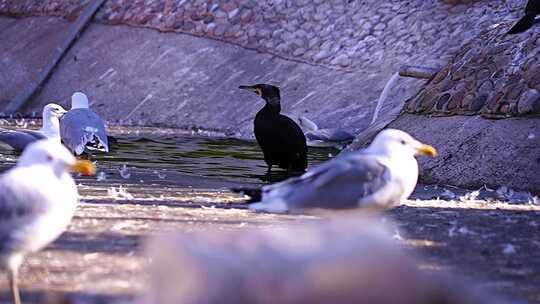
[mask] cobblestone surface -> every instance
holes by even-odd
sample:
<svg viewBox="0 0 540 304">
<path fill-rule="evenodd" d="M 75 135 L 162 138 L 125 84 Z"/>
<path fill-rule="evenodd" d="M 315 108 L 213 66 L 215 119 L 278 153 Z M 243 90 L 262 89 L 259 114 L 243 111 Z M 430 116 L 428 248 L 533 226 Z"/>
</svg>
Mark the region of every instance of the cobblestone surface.
<svg viewBox="0 0 540 304">
<path fill-rule="evenodd" d="M 462 114 L 470 115 L 477 114 L 488 117 L 503 117 L 536 114 L 540 114 L 540 67 L 538 63 L 540 52 L 540 39 L 536 39 L 540 31 L 538 26 L 523 34 L 510 36 L 505 35 L 509 28 L 507 23 L 486 30 L 477 37 L 464 45 L 444 68 L 415 96 L 407 102 L 406 111 L 412 113 L 443 115 Z"/>
<path fill-rule="evenodd" d="M 463 40 L 475 35 L 482 29 L 496 22 L 515 19 L 522 10 L 525 1 L 501 1 L 497 0 L 477 1 L 422 1 L 334 0 L 330 1 L 306 0 L 268 0 L 264 1 L 244 0 L 150 0 L 142 1 L 108 0 L 95 17 L 100 22 L 111 24 L 127 24 L 153 28 L 163 31 L 180 32 L 222 40 L 288 58 L 341 69 L 356 70 L 378 67 L 383 62 L 387 64 L 421 59 L 428 54 L 435 58 L 448 54 L 452 49 L 460 46 Z M 53 15 L 73 17 L 90 1 L 56 0 L 0 0 L 0 13 L 11 15 Z"/>
</svg>

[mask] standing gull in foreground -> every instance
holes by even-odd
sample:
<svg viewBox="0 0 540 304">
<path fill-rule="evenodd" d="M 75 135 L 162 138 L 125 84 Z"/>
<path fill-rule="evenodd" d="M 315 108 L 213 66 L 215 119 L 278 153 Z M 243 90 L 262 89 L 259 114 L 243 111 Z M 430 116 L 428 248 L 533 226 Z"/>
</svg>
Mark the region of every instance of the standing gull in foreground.
<svg viewBox="0 0 540 304">
<path fill-rule="evenodd" d="M 16 167 L 9 170 L 0 177 L 0 268 L 7 269 L 13 303 L 20 304 L 20 298 L 18 288 L 18 270 L 27 254 L 38 251 L 56 239 L 63 231 L 71 221 L 78 199 L 77 188 L 73 179 L 67 171 L 72 170 L 86 175 L 93 174 L 95 170 L 94 166 L 88 161 L 77 161 L 70 152 L 57 141 L 49 139 L 37 141 L 28 145 L 19 159 Z"/>
<path fill-rule="evenodd" d="M 540 14 L 540 0 L 528 0 L 525 10 L 525 14 L 508 32 L 508 34 L 515 34 L 523 32 L 527 30 L 532 27 L 536 22 L 537 24 L 536 16 Z"/>
<path fill-rule="evenodd" d="M 421 143 L 403 131 L 392 129 L 388 129 L 379 133 L 369 147 L 361 151 L 352 152 L 328 161 L 300 176 L 272 185 L 263 187 L 261 202 L 249 205 L 251 209 L 270 212 L 281 213 L 289 211 L 300 211 L 306 208 L 344 209 L 348 208 L 365 207 L 377 209 L 388 209 L 401 203 L 412 193 L 416 185 L 418 177 L 418 164 L 414 156 L 420 154 L 431 156 L 436 156 L 436 151 L 433 147 Z"/>
<path fill-rule="evenodd" d="M 89 109 L 89 104 L 87 96 L 83 93 L 77 92 L 72 95 L 71 101 L 72 105 L 71 110 L 66 113 L 62 118 L 60 122 L 60 131 L 62 140 L 67 147 L 76 155 L 81 155 L 86 149 L 104 152 L 109 152 L 109 145 L 104 122 L 97 114 Z"/>
<path fill-rule="evenodd" d="M 252 86 L 240 86 L 239 89 L 249 90 L 254 92 L 266 102 L 265 106 L 257 113 L 254 122 L 254 130 L 256 139 L 263 152 L 265 161 L 268 166 L 268 174 L 274 164 L 289 171 L 300 172 L 304 172 L 307 167 L 307 150 L 306 139 L 301 129 L 293 120 L 286 116 L 281 114 L 280 93 L 279 88 L 272 85 L 264 84 L 257 84 Z"/>
<path fill-rule="evenodd" d="M 342 129 L 336 128 L 319 128 L 315 123 L 304 116 L 299 116 L 298 119 L 300 125 L 305 131 L 305 135 L 307 139 L 307 145 L 310 147 L 334 147 L 341 150 L 343 148 L 354 140 L 354 136 L 348 132 Z"/>
<path fill-rule="evenodd" d="M 51 103 L 46 105 L 43 110 L 42 117 L 42 128 L 38 130 L 22 130 L 24 129 L 10 130 L 4 129 L 0 130 L 0 142 L 5 144 L 16 151 L 22 151 L 28 144 L 38 140 L 47 138 L 52 139 L 60 143 L 60 139 L 59 118 L 67 112 L 59 105 Z"/>
</svg>

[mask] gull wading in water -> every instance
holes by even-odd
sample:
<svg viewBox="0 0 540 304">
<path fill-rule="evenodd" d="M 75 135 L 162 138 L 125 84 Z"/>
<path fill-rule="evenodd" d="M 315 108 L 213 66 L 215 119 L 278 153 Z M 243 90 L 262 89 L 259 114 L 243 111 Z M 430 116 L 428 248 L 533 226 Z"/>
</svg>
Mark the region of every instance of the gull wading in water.
<svg viewBox="0 0 540 304">
<path fill-rule="evenodd" d="M 282 182 L 263 187 L 261 201 L 250 205 L 250 209 L 269 212 L 280 213 L 291 211 L 300 211 L 307 208 L 342 209 L 353 208 L 388 209 L 398 205 L 412 193 L 416 185 L 418 177 L 418 164 L 414 156 L 420 154 L 430 156 L 436 156 L 436 151 L 433 147 L 421 143 L 405 132 L 394 129 L 387 129 L 378 134 L 369 147 L 363 150 L 348 153 L 328 161 L 311 170 L 299 177 L 291 178 Z"/>
<path fill-rule="evenodd" d="M 109 144 L 104 121 L 94 112 L 89 109 L 89 104 L 87 96 L 83 93 L 77 92 L 72 95 L 71 100 L 72 104 L 71 108 L 62 118 L 60 122 L 60 132 L 63 143 L 76 155 L 81 155 L 86 149 L 91 150 L 105 152 L 109 152 Z"/>
<path fill-rule="evenodd" d="M 63 116 L 66 112 L 61 106 L 53 103 L 46 105 L 43 110 L 42 119 L 42 127 L 38 130 L 26 130 L 20 129 L 14 130 L 0 129 L 0 145 L 18 151 L 24 150 L 27 145 L 38 140 L 48 138 L 56 141 L 60 144 L 60 139 L 59 118 Z"/>
<path fill-rule="evenodd" d="M 0 268 L 5 269 L 8 275 L 11 292 L 14 304 L 20 304 L 20 298 L 18 288 L 18 270 L 27 254 L 38 251 L 56 239 L 64 230 L 70 222 L 78 202 L 78 194 L 76 185 L 68 170 L 88 175 L 93 174 L 96 170 L 90 161 L 79 161 L 63 146 L 56 140 L 48 139 L 29 144 L 20 157 L 16 166 L 0 176 Z"/>
</svg>

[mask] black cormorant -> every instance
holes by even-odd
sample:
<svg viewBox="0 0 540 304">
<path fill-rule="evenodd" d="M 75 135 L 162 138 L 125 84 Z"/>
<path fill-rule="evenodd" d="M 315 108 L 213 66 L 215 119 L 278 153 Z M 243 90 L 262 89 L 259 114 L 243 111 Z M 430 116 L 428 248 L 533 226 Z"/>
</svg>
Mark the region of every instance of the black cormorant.
<svg viewBox="0 0 540 304">
<path fill-rule="evenodd" d="M 538 22 L 535 18 L 540 14 L 540 0 L 529 0 L 526 6 L 525 11 L 525 15 L 509 30 L 508 34 L 515 34 L 523 32 L 531 28 L 534 24 Z"/>
<path fill-rule="evenodd" d="M 304 172 L 307 167 L 307 150 L 306 139 L 300 127 L 291 119 L 284 115 L 280 114 L 281 109 L 280 100 L 280 92 L 278 87 L 266 84 L 258 84 L 250 86 L 239 86 L 240 89 L 252 91 L 265 100 L 266 104 L 256 115 L 254 121 L 254 131 L 256 139 L 263 152 L 265 161 L 268 166 L 268 174 L 274 164 L 289 171 L 298 172 Z"/>
</svg>

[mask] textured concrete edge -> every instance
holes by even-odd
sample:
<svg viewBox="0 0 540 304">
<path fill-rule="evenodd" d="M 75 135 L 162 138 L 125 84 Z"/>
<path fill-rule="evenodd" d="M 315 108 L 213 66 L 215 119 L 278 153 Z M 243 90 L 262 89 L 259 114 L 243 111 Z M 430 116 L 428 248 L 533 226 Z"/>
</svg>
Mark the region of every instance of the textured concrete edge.
<svg viewBox="0 0 540 304">
<path fill-rule="evenodd" d="M 438 148 L 440 155 L 434 159 L 423 158 L 419 159 L 421 171 L 421 181 L 425 183 L 435 183 L 466 187 L 480 187 L 484 185 L 496 188 L 500 186 L 507 186 L 512 188 L 531 191 L 540 195 L 540 137 L 540 117 L 520 118 L 511 118 L 499 120 L 491 120 L 476 116 L 431 117 L 410 114 L 404 114 L 388 125 L 388 128 L 395 128 L 405 130 L 420 140 Z"/>
</svg>

